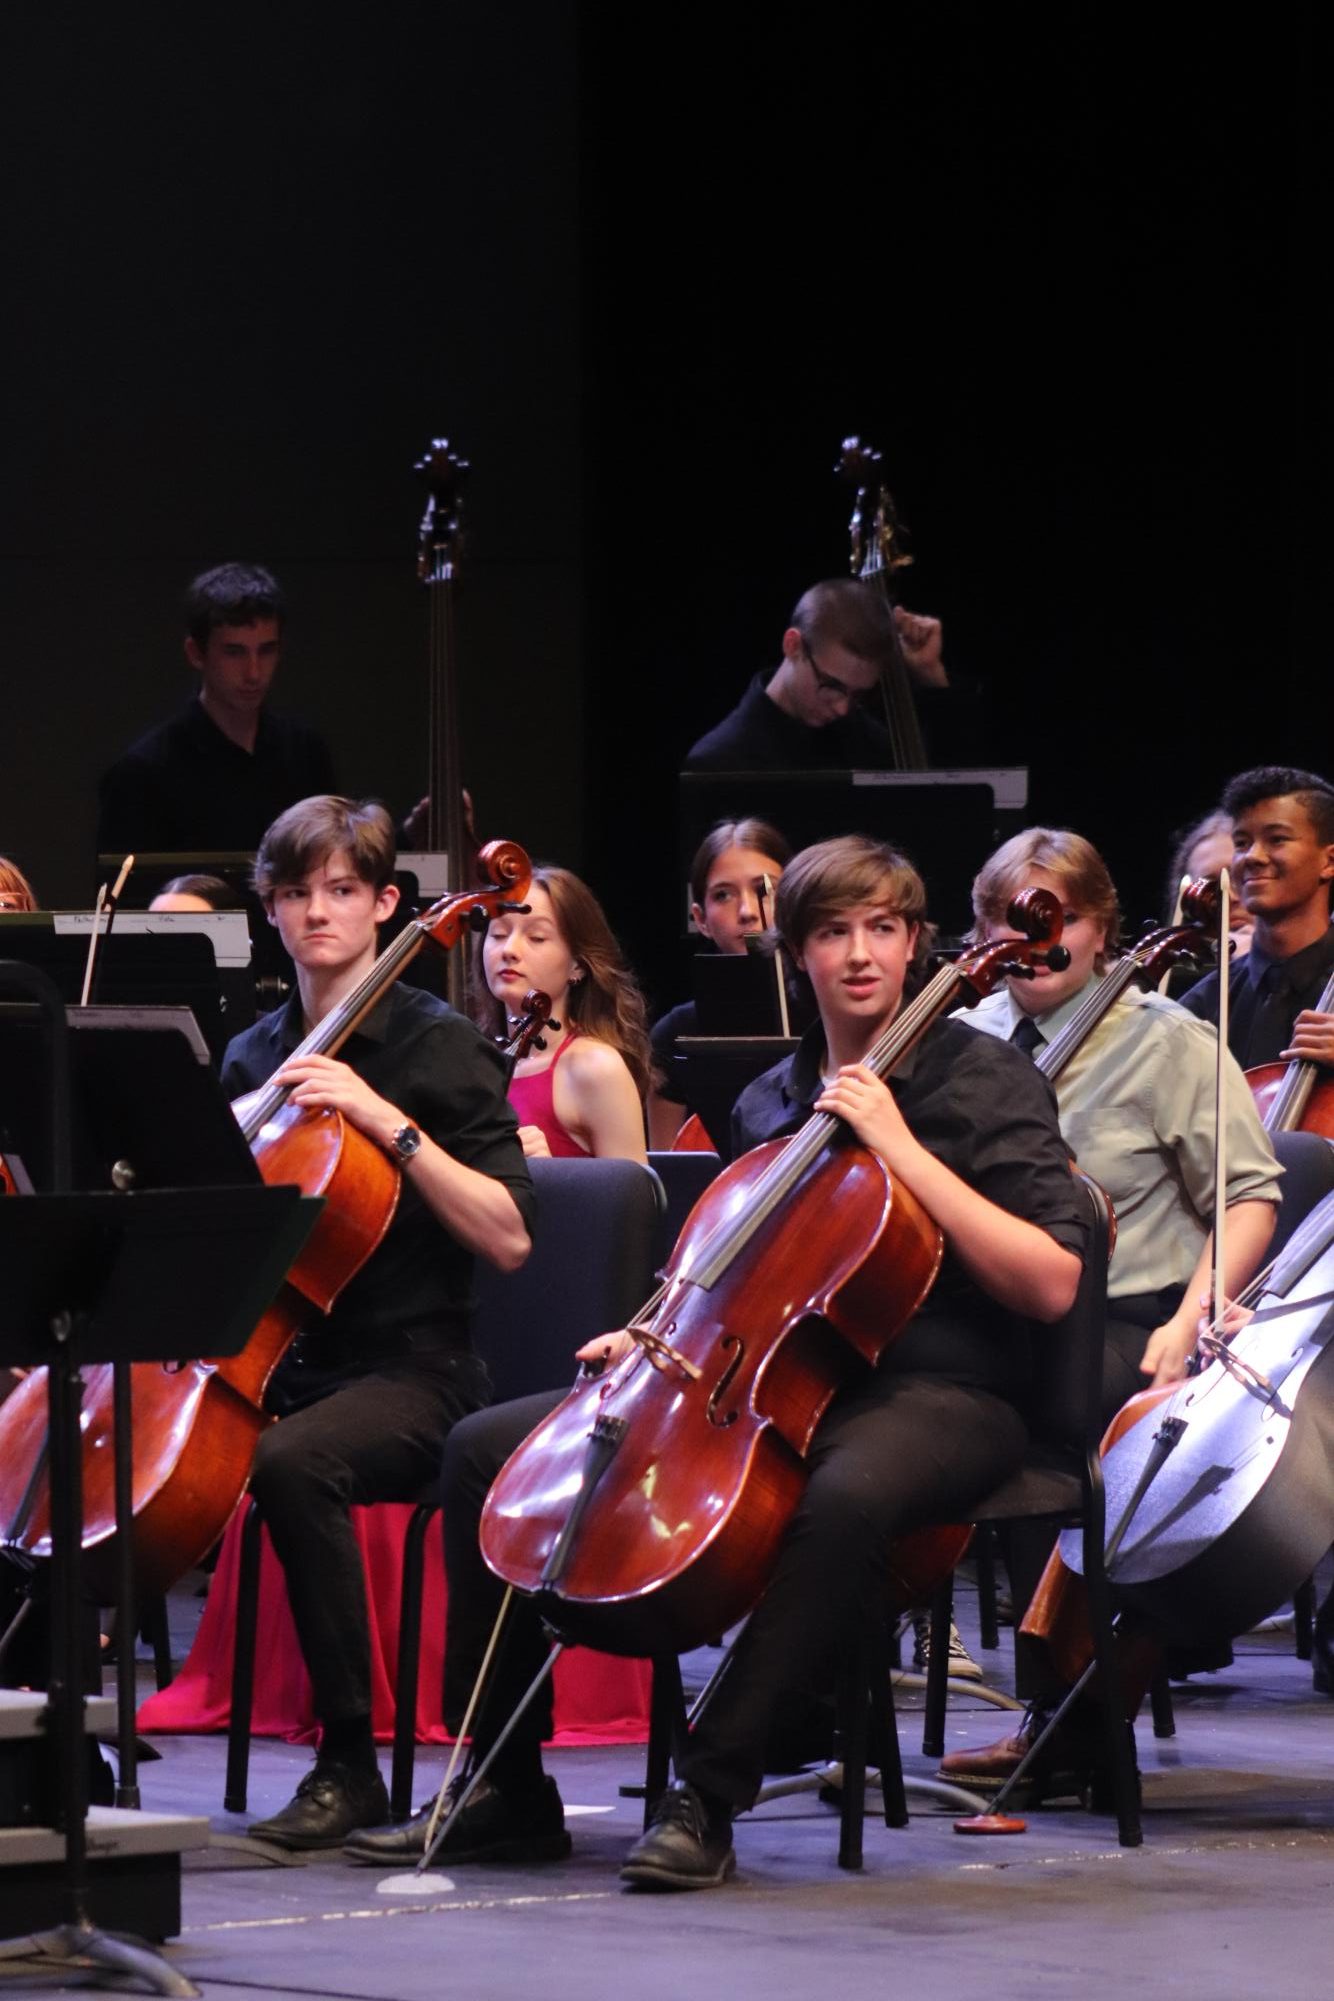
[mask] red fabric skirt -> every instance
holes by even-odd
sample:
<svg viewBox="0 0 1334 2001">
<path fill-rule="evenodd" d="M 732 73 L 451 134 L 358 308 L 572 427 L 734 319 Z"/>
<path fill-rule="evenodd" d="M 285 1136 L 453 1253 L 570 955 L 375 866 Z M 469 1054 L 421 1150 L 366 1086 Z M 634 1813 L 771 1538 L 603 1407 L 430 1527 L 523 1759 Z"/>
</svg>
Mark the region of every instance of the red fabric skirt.
<svg viewBox="0 0 1334 2001">
<path fill-rule="evenodd" d="M 143 1732 L 223 1732 L 229 1724 L 235 1606 L 244 1509 L 239 1509 L 228 1526 L 195 1642 L 176 1679 L 141 1706 L 137 1722 Z M 640 1743 L 647 1739 L 651 1672 L 649 1664 L 576 1648 L 562 1655 L 554 1669 L 555 1746 Z M 311 1743 L 317 1735 L 310 1688 L 288 1605 L 283 1574 L 263 1532 L 252 1733 Z M 362 1549 L 369 1604 L 374 1735 L 382 1743 L 392 1740 L 403 1544 L 412 1509 L 409 1503 L 351 1509 L 351 1518 Z M 416 1737 L 419 1742 L 450 1742 L 441 1717 L 446 1595 L 440 1534 L 433 1524 L 426 1538 Z"/>
</svg>

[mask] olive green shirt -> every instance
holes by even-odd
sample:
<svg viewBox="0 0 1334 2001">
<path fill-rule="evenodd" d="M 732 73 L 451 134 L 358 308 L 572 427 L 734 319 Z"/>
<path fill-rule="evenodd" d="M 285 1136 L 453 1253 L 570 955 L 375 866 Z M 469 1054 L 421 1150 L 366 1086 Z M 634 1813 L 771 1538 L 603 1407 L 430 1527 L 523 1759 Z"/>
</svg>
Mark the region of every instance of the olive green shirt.
<svg viewBox="0 0 1334 2001">
<path fill-rule="evenodd" d="M 1109 1298 L 1127 1298 L 1182 1286 L 1190 1279 L 1211 1226 L 1213 1207 L 1216 1036 L 1214 1029 L 1165 997 L 1130 987 L 1112 1006 L 1055 1082 L 1061 1131 L 1079 1163 L 1110 1195 L 1117 1217 L 1117 1241 L 1109 1269 Z M 1279 1203 L 1279 1168 L 1240 1067 L 1230 1055 L 1226 1058 L 1227 1207 L 1247 1199 Z M 979 1030 L 1008 1039 L 1022 1014 L 1005 987 L 960 1017 Z M 1052 1041 L 1088 997 L 1102 975 L 1096 975 L 1081 991 L 1036 1021 L 1046 1041 Z"/>
</svg>

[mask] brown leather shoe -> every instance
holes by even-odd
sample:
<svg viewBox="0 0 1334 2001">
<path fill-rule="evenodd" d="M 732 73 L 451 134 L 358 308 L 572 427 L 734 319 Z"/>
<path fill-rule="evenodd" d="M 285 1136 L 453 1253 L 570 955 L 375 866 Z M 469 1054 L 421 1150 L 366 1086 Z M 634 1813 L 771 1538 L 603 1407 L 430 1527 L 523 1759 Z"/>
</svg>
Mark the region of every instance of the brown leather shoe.
<svg viewBox="0 0 1334 2001">
<path fill-rule="evenodd" d="M 1068 1721 L 1050 1741 L 1012 1797 L 1016 1805 L 1035 1805 L 1045 1798 L 1086 1797 L 1092 1786 L 1096 1759 L 1093 1747 L 1083 1732 L 1072 1728 Z M 946 1754 L 938 1769 L 941 1779 L 984 1794 L 996 1790 L 1009 1779 L 1044 1729 L 1051 1712 L 1031 1706 L 1016 1732 L 985 1746 Z"/>
</svg>

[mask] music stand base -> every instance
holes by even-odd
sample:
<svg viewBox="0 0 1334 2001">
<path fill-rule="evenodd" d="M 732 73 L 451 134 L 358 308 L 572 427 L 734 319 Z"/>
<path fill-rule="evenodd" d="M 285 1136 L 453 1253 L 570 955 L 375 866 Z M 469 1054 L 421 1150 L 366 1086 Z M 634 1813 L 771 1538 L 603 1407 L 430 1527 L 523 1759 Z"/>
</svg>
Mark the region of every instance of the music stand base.
<svg viewBox="0 0 1334 2001">
<path fill-rule="evenodd" d="M 141 1981 L 149 1992 L 168 1996 L 197 1997 L 202 1991 L 143 1942 L 124 1935 L 101 1932 L 88 1924 L 64 1924 L 50 1931 L 33 1935 L 29 1941 L 34 1969 L 55 1972 L 83 1961 L 91 1984 L 101 1984 L 98 1976 L 103 1973 L 119 1982 L 128 1977 Z M 14 1959 L 4 1955 L 12 1969 Z"/>
<path fill-rule="evenodd" d="M 937 1779 L 905 1775 L 903 1780 L 904 1792 L 909 1798 L 918 1798 L 963 1813 L 982 1813 L 988 1810 L 990 1802 L 976 1794 Z M 834 1760 L 812 1770 L 764 1783 L 756 1800 L 757 1805 L 826 1788 L 839 1789 L 843 1782 L 843 1766 Z M 881 1779 L 875 1769 L 867 1769 L 866 1780 L 868 1787 L 878 1787 Z"/>
</svg>

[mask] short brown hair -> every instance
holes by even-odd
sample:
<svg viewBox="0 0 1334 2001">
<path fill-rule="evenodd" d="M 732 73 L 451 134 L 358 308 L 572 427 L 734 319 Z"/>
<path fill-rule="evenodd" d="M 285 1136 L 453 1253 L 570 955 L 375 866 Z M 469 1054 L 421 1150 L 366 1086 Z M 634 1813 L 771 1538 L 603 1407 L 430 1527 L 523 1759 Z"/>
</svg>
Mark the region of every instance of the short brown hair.
<svg viewBox="0 0 1334 2001">
<path fill-rule="evenodd" d="M 1009 904 L 1035 867 L 1045 870 L 1060 879 L 1069 900 L 1083 914 L 1106 926 L 1104 949 L 1094 962 L 1101 971 L 1107 954 L 1115 954 L 1119 944 L 1120 912 L 1116 889 L 1101 855 L 1086 838 L 1070 830 L 1039 827 L 1028 828 L 1002 845 L 988 860 L 973 881 L 972 902 L 975 919 L 974 938 L 981 938 L 983 928 L 1004 924 Z"/>
<path fill-rule="evenodd" d="M 314 795 L 286 809 L 264 834 L 255 858 L 252 879 L 256 891 L 267 904 L 279 885 L 299 882 L 335 854 L 347 853 L 356 875 L 379 892 L 392 881 L 396 851 L 394 827 L 388 811 L 375 800 L 354 801 L 338 795 Z"/>
<path fill-rule="evenodd" d="M 896 655 L 897 643 L 891 607 L 883 592 L 873 585 L 849 577 L 819 582 L 804 593 L 793 610 L 790 623 L 799 632 L 808 650 L 817 645 L 839 644 L 859 658 L 882 666 Z"/>
<path fill-rule="evenodd" d="M 785 869 L 775 891 L 775 925 L 789 951 L 798 956 L 814 928 L 828 919 L 865 903 L 876 903 L 920 928 L 911 966 L 920 971 L 929 955 L 935 930 L 926 920 L 926 888 L 914 865 L 899 850 L 863 835 L 849 835 L 822 842 L 801 851 Z"/>
</svg>

